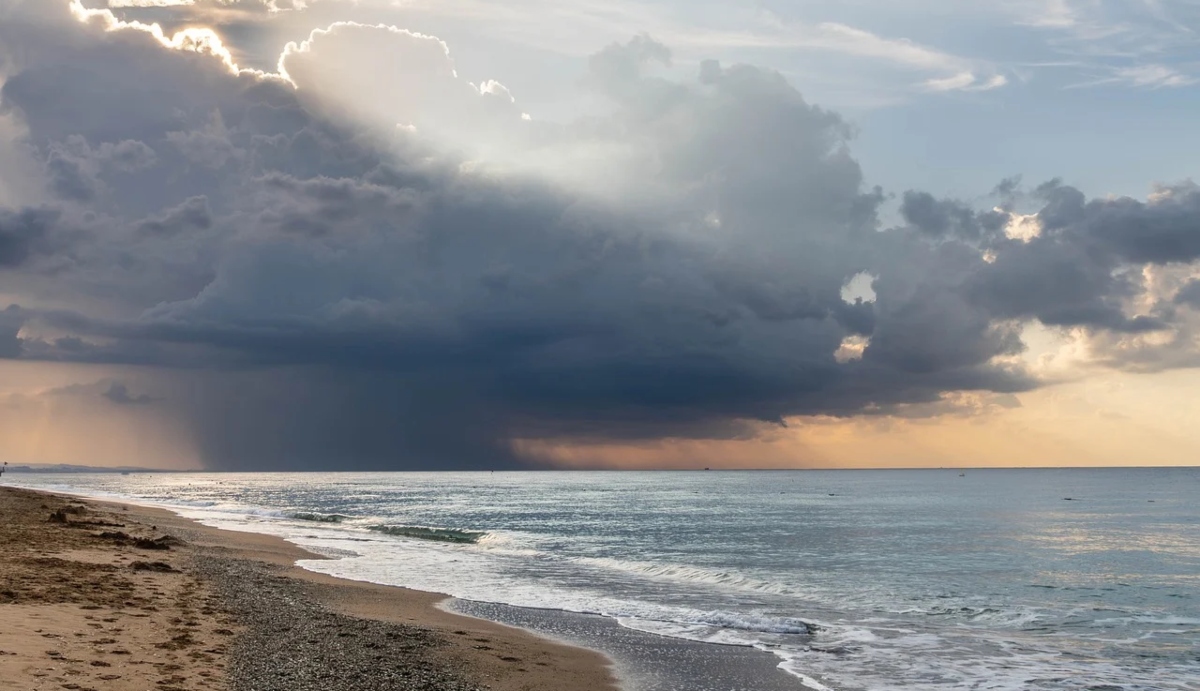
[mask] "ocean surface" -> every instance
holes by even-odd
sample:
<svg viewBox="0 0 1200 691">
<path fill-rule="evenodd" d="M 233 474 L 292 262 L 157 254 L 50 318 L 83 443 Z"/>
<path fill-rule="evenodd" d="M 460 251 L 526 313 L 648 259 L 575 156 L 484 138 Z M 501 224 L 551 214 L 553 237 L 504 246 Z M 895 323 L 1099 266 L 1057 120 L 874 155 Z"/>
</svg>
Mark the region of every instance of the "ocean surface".
<svg viewBox="0 0 1200 691">
<path fill-rule="evenodd" d="M 1200 468 L 1181 469 L 959 470 L 737 472 L 262 474 L 5 475 L 4 483 L 163 505 L 211 526 L 276 534 L 334 559 L 301 563 L 306 568 L 338 576 L 440 592 L 473 602 L 477 612 L 506 605 L 602 615 L 610 628 L 706 643 L 756 647 L 772 654 L 800 688 L 852 691 L 977 689 L 1127 691 L 1200 689 Z M 749 678 L 740 688 L 760 688 Z"/>
</svg>

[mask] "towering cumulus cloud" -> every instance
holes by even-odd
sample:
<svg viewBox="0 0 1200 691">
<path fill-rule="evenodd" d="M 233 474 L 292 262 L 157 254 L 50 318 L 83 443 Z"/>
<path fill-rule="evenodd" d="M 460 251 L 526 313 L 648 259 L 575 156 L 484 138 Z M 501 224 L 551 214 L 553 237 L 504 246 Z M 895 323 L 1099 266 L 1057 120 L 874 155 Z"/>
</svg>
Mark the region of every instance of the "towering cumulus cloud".
<svg viewBox="0 0 1200 691">
<path fill-rule="evenodd" d="M 778 72 L 710 61 L 668 72 L 671 50 L 645 35 L 598 51 L 581 78 L 598 110 L 557 123 L 528 116 L 503 84 L 461 79 L 444 41 L 400 28 L 340 22 L 284 47 L 274 72 L 247 71 L 214 33 L 182 35 L 63 0 L 0 0 L 0 152 L 0 255 L 0 358 L 130 368 L 155 386 L 153 396 L 112 381 L 96 399 L 170 415 L 184 427 L 203 461 L 213 468 L 465 468 L 521 465 L 513 440 L 608 440 L 742 437 L 799 416 L 878 415 L 941 402 L 955 392 L 1014 393 L 1046 384 L 1023 357 L 1023 329 L 1035 323 L 1072 332 L 1104 366 L 1149 369 L 1196 364 L 1197 295 L 1194 262 L 1200 255 L 1200 188 L 1165 187 L 1148 200 L 1092 199 L 1057 181 L 1028 190 L 1010 182 L 996 189 L 993 211 L 910 191 L 899 197 L 901 224 L 884 228 L 879 219 L 887 194 L 867 187 L 848 145 L 853 130 L 838 115 L 809 104 Z"/>
</svg>

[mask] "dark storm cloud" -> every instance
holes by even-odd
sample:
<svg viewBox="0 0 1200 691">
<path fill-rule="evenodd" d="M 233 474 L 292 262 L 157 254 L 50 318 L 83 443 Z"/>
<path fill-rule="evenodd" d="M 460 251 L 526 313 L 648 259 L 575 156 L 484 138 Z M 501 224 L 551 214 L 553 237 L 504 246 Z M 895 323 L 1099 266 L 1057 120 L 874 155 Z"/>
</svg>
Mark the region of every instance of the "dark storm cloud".
<svg viewBox="0 0 1200 691">
<path fill-rule="evenodd" d="M 0 270 L 17 267 L 23 264 L 48 241 L 50 230 L 57 222 L 58 214 L 52 209 L 42 208 L 14 211 L 0 208 Z"/>
<path fill-rule="evenodd" d="M 1183 286 L 1175 295 L 1174 300 L 1176 304 L 1189 306 L 1193 308 L 1200 309 L 1200 280 L 1193 279 Z"/>
<path fill-rule="evenodd" d="M 1193 185 L 1185 185 L 1163 191 L 1167 198 L 1153 204 L 1126 198 L 1111 200 L 1093 200 L 1084 207 L 1081 219 L 1076 223 L 1079 232 L 1093 238 L 1126 262 L 1164 264 L 1194 262 L 1200 255 L 1200 189 Z"/>
<path fill-rule="evenodd" d="M 197 230 L 206 230 L 212 226 L 213 221 L 207 198 L 203 195 L 186 199 L 178 205 L 167 210 L 160 215 L 140 221 L 137 226 L 138 230 L 144 233 L 159 234 L 169 234 L 180 233 Z"/>
<path fill-rule="evenodd" d="M 129 140 L 114 143 L 106 142 L 93 149 L 83 137 L 76 135 L 67 138 L 65 142 L 47 145 L 49 151 L 46 167 L 52 188 L 60 197 L 77 202 L 92 202 L 98 193 L 99 176 L 102 171 L 125 173 L 132 173 L 151 167 L 156 159 L 155 152 L 142 142 Z"/>
<path fill-rule="evenodd" d="M 81 162 L 66 155 L 61 151 L 51 151 L 46 167 L 54 191 L 60 196 L 69 200 L 84 202 L 91 201 L 96 193 L 91 176 L 85 171 Z"/>
<path fill-rule="evenodd" d="M 477 385 L 466 375 L 460 387 L 453 373 L 433 373 L 427 376 L 405 376 L 385 371 L 344 368 L 260 369 L 234 377 L 212 376 L 192 380 L 182 401 L 202 455 L 212 468 L 234 470 L 251 467 L 266 470 L 324 469 L 341 470 L 455 469 L 466 470 L 523 466 L 500 435 L 504 428 L 496 408 L 478 399 Z"/>
<path fill-rule="evenodd" d="M 0 268 L 57 307 L 0 312 L 0 356 L 59 361 L 143 365 L 168 373 L 173 393 L 154 403 L 183 417 L 207 463 L 219 468 L 473 468 L 518 465 L 508 443 L 514 438 L 739 438 L 793 415 L 911 414 L 911 404 L 941 405 L 946 392 L 989 391 L 1004 396 L 1040 385 L 1018 362 L 1023 321 L 1127 334 L 1178 327 L 1195 303 L 1190 287 L 1145 315 L 1128 306 L 1142 292 L 1138 263 L 1180 264 L 1199 257 L 1197 191 L 1187 186 L 1165 190 L 1152 201 L 1091 200 L 1057 181 L 1034 190 L 1042 233 L 1026 242 L 1005 234 L 1012 215 L 912 191 L 903 196 L 902 227 L 879 230 L 880 189 L 868 189 L 847 145 L 853 130 L 838 116 L 807 103 L 778 73 L 705 61 L 691 81 L 658 77 L 671 52 L 645 36 L 598 52 L 583 83 L 610 102 L 610 113 L 563 125 L 526 120 L 501 84 L 472 86 L 458 79 L 440 41 L 389 28 L 340 24 L 285 52 L 283 64 L 298 88 L 279 79 L 235 74 L 209 54 L 166 50 L 143 31 L 102 32 L 42 3 L 26 3 L 0 25 L 0 51 L 16 65 L 0 92 L 0 107 L 21 119 L 54 201 L 51 211 L 0 212 Z M 874 277 L 875 302 L 843 300 L 846 282 L 862 272 Z M 152 402 L 115 383 L 101 394 L 125 406 Z M 870 338 L 859 360 L 834 356 L 849 336 Z M 1008 203 L 1023 195 L 1014 179 L 994 191 Z M 382 53 L 407 70 L 379 71 L 372 58 Z M 78 309 L 84 298 L 104 303 L 106 310 Z M 53 270 L 53 292 L 34 280 Z"/>
<path fill-rule="evenodd" d="M 996 317 L 1019 319 L 1035 318 L 1051 326 L 1085 326 L 1131 333 L 1168 329 L 1169 313 L 1129 315 L 1125 305 L 1144 290 L 1139 267 L 1144 264 L 1169 266 L 1190 264 L 1200 257 L 1200 190 L 1189 184 L 1161 190 L 1154 201 L 1144 202 L 1127 198 L 1086 200 L 1082 192 L 1054 181 L 1037 190 L 1046 203 L 1037 216 L 1043 226 L 1042 234 L 1026 243 L 1014 241 L 971 278 L 966 287 L 972 298 Z"/>
<path fill-rule="evenodd" d="M 0 358 L 16 358 L 21 356 L 23 352 L 22 340 L 17 336 L 26 321 L 21 309 L 14 305 L 0 312 Z"/>
<path fill-rule="evenodd" d="M 935 239 L 953 238 L 977 242 L 994 240 L 1001 235 L 1008 220 L 1007 214 L 996 210 L 980 212 L 963 203 L 947 200 L 940 200 L 925 192 L 908 191 L 904 194 L 900 212 L 906 223 Z M 1010 189 L 1016 183 L 1006 180 L 1000 187 Z"/>
</svg>

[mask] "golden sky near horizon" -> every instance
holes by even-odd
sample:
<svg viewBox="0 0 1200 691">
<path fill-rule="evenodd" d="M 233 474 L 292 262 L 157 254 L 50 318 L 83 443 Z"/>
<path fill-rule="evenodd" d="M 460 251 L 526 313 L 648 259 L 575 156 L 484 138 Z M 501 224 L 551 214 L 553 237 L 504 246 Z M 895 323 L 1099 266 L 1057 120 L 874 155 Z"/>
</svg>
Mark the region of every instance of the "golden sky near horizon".
<svg viewBox="0 0 1200 691">
<path fill-rule="evenodd" d="M 757 438 L 732 440 L 667 439 L 641 443 L 523 440 L 514 444 L 524 456 L 565 468 L 803 468 L 1198 465 L 1200 400 L 1177 392 L 1200 389 L 1200 369 L 1151 374 L 1104 372 L 1087 378 L 1016 395 L 1020 405 L 989 405 L 983 400 L 960 400 L 954 411 L 928 417 L 793 418 L 785 427 L 761 426 Z M 185 427 L 157 406 L 117 405 L 101 396 L 113 375 L 129 380 L 137 371 L 113 370 L 104 378 L 88 366 L 0 362 L 0 459 L 15 463 L 58 463 L 109 466 L 127 465 L 195 470 L 204 467 Z"/>
<path fill-rule="evenodd" d="M 203 467 L 183 428 L 162 409 L 148 405 L 119 405 L 103 397 L 108 380 L 89 366 L 0 361 L 0 460 L 14 464 L 73 464 L 111 467 L 128 465 L 160 468 L 195 469 Z M 109 370 L 107 376 L 129 374 L 121 370 Z"/>
<path fill-rule="evenodd" d="M 1025 467 L 1054 466 L 1199 466 L 1200 432 L 1200 403 L 1194 397 L 1170 395 L 1181 388 L 1200 386 L 1200 372 L 1192 370 L 1152 375 L 1110 374 L 1096 380 L 1066 384 L 1017 395 L 1021 406 L 926 418 L 793 419 L 787 428 L 774 428 L 753 440 L 721 441 L 669 440 L 630 445 L 527 442 L 523 447 L 532 454 L 569 467 L 588 467 L 600 459 L 608 467 L 725 468 Z"/>
</svg>

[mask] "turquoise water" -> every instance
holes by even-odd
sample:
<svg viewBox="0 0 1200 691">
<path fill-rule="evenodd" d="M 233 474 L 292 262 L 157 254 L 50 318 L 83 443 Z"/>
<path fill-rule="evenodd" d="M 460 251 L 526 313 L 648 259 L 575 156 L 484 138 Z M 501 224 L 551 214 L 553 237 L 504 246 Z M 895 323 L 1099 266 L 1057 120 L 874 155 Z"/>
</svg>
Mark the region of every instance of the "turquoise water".
<svg viewBox="0 0 1200 691">
<path fill-rule="evenodd" d="M 847 691 L 894 689 L 1200 690 L 1200 469 L 1083 470 L 853 471 L 642 473 L 522 473 L 10 475 L 5 482 L 162 504 L 212 525 L 277 534 L 337 559 L 306 563 L 305 567 L 336 575 L 435 591 L 470 600 L 602 614 L 631 629 L 704 642 L 755 646 L 775 654 L 783 668 L 810 687 Z"/>
</svg>

